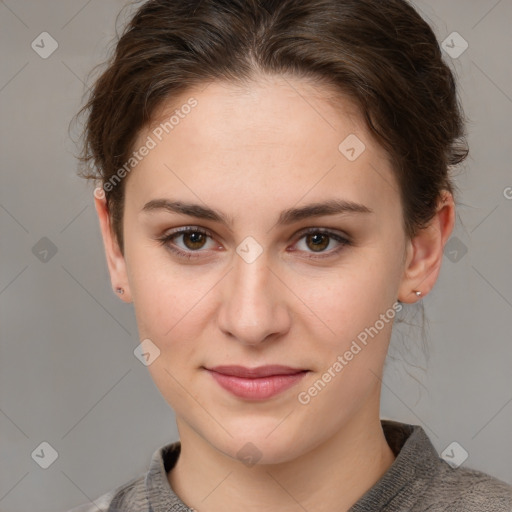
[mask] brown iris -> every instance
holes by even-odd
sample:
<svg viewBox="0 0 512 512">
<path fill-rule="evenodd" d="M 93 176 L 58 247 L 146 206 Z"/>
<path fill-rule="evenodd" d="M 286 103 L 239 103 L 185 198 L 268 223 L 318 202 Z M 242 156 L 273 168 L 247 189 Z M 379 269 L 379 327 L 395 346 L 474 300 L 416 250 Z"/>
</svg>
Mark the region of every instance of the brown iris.
<svg viewBox="0 0 512 512">
<path fill-rule="evenodd" d="M 321 250 L 325 249 L 329 244 L 329 236 L 325 234 L 317 233 L 307 235 L 306 239 L 306 242 L 308 245 L 311 240 L 313 244 L 313 247 L 312 247 L 314 251 Z M 323 237 L 323 242 L 327 242 L 326 243 L 322 243 L 322 239 Z"/>
<path fill-rule="evenodd" d="M 188 233 L 182 233 L 183 238 L 184 242 L 188 249 L 199 249 L 203 247 L 207 237 L 203 233 L 197 232 L 192 232 Z M 191 243 L 190 245 L 185 241 L 190 238 Z"/>
</svg>

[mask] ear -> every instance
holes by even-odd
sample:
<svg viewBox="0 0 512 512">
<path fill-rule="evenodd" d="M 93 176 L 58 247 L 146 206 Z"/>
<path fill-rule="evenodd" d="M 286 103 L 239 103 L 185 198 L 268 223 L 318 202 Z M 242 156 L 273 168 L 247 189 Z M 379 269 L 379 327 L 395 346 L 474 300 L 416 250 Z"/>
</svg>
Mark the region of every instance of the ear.
<svg viewBox="0 0 512 512">
<path fill-rule="evenodd" d="M 402 281 L 399 288 L 398 300 L 405 303 L 411 303 L 419 300 L 414 291 L 421 291 L 422 298 L 429 293 L 437 280 L 441 268 L 444 247 L 452 232 L 455 222 L 455 207 L 452 194 L 447 191 L 443 191 L 439 200 L 436 214 L 427 226 L 419 231 L 415 237 L 407 242 L 406 259 Z"/>
<path fill-rule="evenodd" d="M 124 294 L 118 295 L 122 300 L 128 303 L 132 302 L 131 292 L 128 282 L 125 259 L 121 251 L 116 237 L 112 229 L 111 220 L 106 201 L 105 195 L 103 190 L 97 188 L 94 192 L 95 207 L 98 217 L 105 249 L 106 258 L 111 280 L 111 284 L 114 290 L 118 288 L 124 288 Z"/>
</svg>

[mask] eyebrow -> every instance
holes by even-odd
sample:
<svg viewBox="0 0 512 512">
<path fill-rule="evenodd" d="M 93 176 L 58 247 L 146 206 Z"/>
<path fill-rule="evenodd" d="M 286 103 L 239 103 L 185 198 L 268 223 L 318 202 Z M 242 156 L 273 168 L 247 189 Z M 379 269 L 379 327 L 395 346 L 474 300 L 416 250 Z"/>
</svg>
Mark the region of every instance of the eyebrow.
<svg viewBox="0 0 512 512">
<path fill-rule="evenodd" d="M 365 213 L 374 213 L 372 209 L 364 205 L 351 201 L 340 199 L 332 199 L 327 201 L 314 203 L 305 206 L 283 210 L 280 214 L 277 224 L 281 226 L 288 225 L 308 218 L 340 214 Z M 145 204 L 141 211 L 147 213 L 162 211 L 180 214 L 221 223 L 229 227 L 233 225 L 233 218 L 224 214 L 221 212 L 202 205 L 180 201 L 174 201 L 167 199 L 154 199 Z"/>
</svg>

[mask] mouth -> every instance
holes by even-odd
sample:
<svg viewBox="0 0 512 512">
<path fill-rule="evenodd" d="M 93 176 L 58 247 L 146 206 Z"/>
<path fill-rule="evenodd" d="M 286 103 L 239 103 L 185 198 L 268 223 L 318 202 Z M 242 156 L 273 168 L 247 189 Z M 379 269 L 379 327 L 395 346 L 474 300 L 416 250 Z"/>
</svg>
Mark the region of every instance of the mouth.
<svg viewBox="0 0 512 512">
<path fill-rule="evenodd" d="M 203 367 L 222 388 L 236 397 L 251 400 L 265 400 L 277 395 L 297 384 L 309 371 L 309 370 L 279 365 L 270 365 L 253 368 L 232 365 L 230 366 L 217 366 L 209 368 Z"/>
</svg>

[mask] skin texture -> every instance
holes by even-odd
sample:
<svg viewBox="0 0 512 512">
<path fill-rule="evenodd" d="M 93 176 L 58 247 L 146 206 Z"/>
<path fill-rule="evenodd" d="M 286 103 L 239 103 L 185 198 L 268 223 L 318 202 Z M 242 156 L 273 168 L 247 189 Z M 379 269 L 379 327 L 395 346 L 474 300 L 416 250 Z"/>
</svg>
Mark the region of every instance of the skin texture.
<svg viewBox="0 0 512 512">
<path fill-rule="evenodd" d="M 125 256 L 113 238 L 105 200 L 95 197 L 113 288 L 124 287 L 123 301 L 133 302 L 141 341 L 149 337 L 162 353 L 148 368 L 157 387 L 175 412 L 183 450 L 176 466 L 169 474 L 169 483 L 186 504 L 201 512 L 252 510 L 312 510 L 316 512 L 348 510 L 390 467 L 395 458 L 385 440 L 379 420 L 381 378 L 393 322 L 388 322 L 306 406 L 296 397 L 319 379 L 365 328 L 372 326 L 398 300 L 407 303 L 419 300 L 412 290 L 430 291 L 438 277 L 445 244 L 454 226 L 453 196 L 446 192 L 431 223 L 411 241 L 404 235 L 399 189 L 385 151 L 371 138 L 352 102 L 341 97 L 336 108 L 326 98 L 327 90 L 300 79 L 260 76 L 246 88 L 219 81 L 187 92 L 162 108 L 151 126 L 140 132 L 135 148 L 140 147 L 158 123 L 193 96 L 199 104 L 133 169 L 127 178 L 124 220 Z M 223 364 L 236 364 L 248 367 L 279 364 L 310 370 L 299 384 L 270 399 L 258 402 L 237 398 L 221 388 L 203 368 Z M 280 211 L 330 199 L 343 199 L 366 205 L 373 213 L 349 213 L 308 218 L 283 227 L 276 224 Z M 218 222 L 163 211 L 141 212 L 147 201 L 162 198 L 191 202 L 219 210 L 234 221 L 230 228 Z M 182 235 L 167 243 L 199 256 L 194 259 L 178 258 L 156 239 L 184 225 L 201 227 L 212 234 L 198 242 Z M 333 238 L 320 239 L 321 251 L 300 231 L 310 227 L 329 230 L 353 241 L 343 246 Z M 349 161 L 337 148 L 349 134 L 355 134 L 367 147 L 355 161 Z M 235 249 L 250 235 L 264 251 L 250 264 L 238 255 Z M 254 466 L 244 465 L 236 454 L 250 442 L 257 448 L 260 459 Z"/>
</svg>

